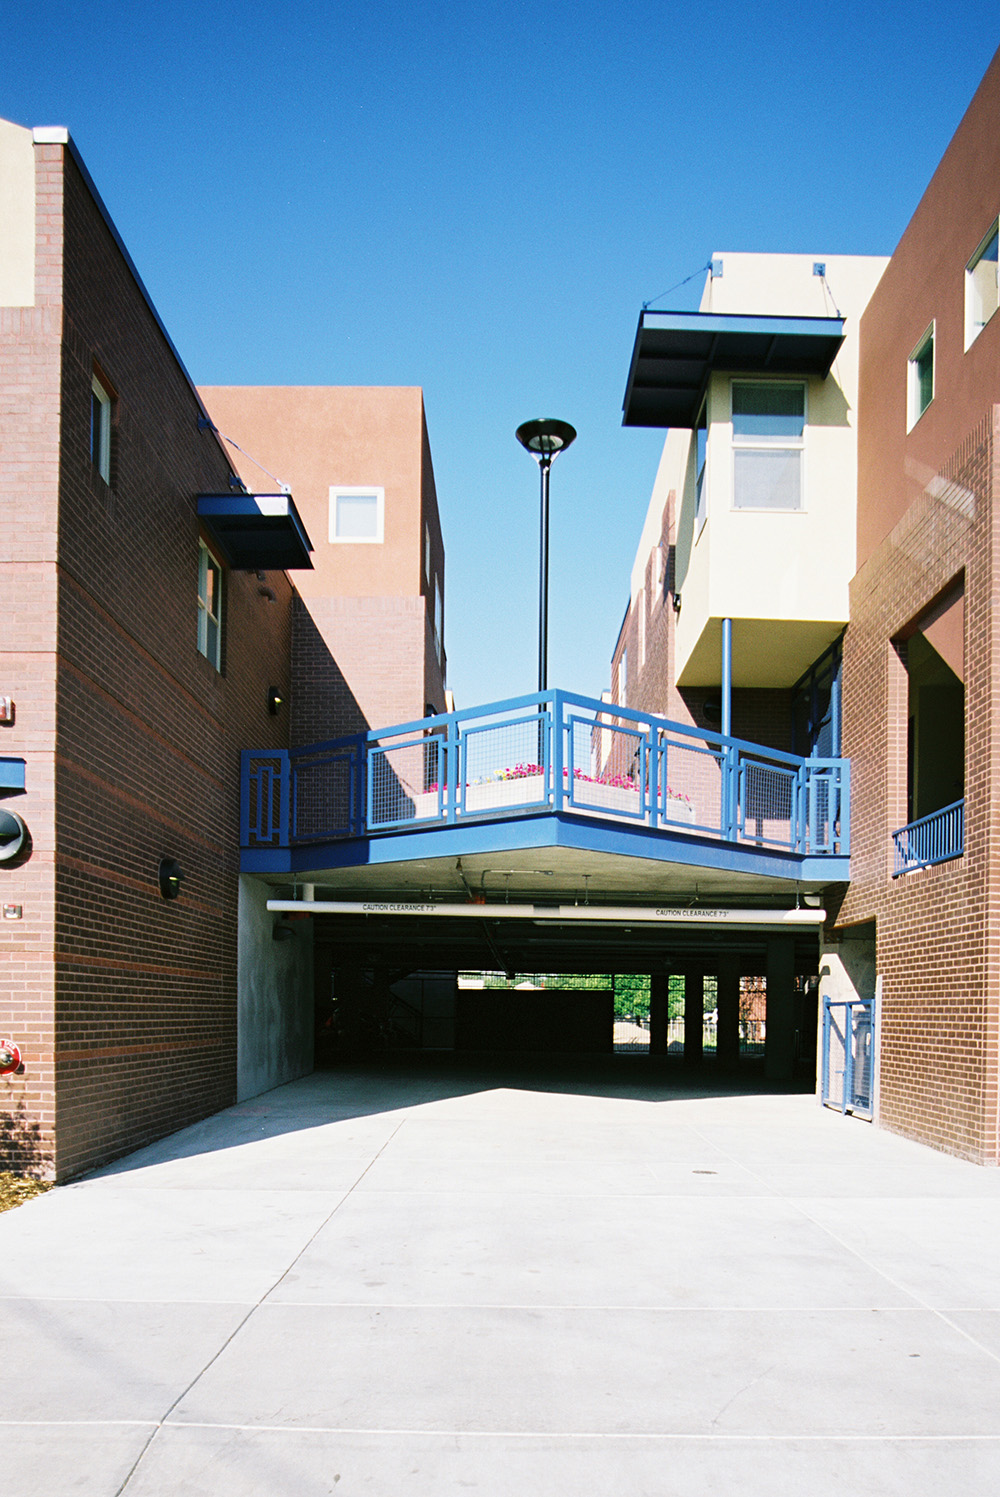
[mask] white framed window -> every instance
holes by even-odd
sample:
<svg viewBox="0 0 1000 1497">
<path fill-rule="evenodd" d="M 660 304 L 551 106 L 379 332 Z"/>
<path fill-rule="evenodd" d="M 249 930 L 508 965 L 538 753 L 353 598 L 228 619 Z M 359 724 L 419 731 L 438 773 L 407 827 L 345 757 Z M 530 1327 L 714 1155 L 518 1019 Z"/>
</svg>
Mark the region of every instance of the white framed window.
<svg viewBox="0 0 1000 1497">
<path fill-rule="evenodd" d="M 434 602 L 433 623 L 435 650 L 438 663 L 441 667 L 443 660 L 443 599 L 440 585 L 436 576 L 433 583 Z"/>
<path fill-rule="evenodd" d="M 995 220 L 977 248 L 966 269 L 965 282 L 965 349 L 969 348 L 985 325 L 997 311 L 1000 304 L 1000 279 L 998 275 L 998 248 L 1000 244 L 1000 221 Z"/>
<path fill-rule="evenodd" d="M 932 322 L 909 357 L 908 364 L 907 407 L 907 432 L 912 429 L 933 400 L 935 384 L 935 326 Z"/>
<path fill-rule="evenodd" d="M 330 486 L 329 539 L 331 543 L 382 544 L 384 537 L 384 488 L 373 486 Z"/>
<path fill-rule="evenodd" d="M 111 471 L 112 406 L 114 400 L 95 373 L 92 377 L 91 412 L 91 461 L 104 482 L 110 485 Z"/>
<path fill-rule="evenodd" d="M 806 388 L 803 382 L 734 381 L 731 386 L 731 404 L 733 463 L 733 508 L 741 509 L 797 511 L 803 508 L 803 462 L 806 416 Z"/>
<path fill-rule="evenodd" d="M 640 668 L 645 664 L 646 654 L 646 614 L 645 589 L 639 591 L 637 600 L 638 616 L 637 623 L 638 645 L 638 664 Z"/>
<path fill-rule="evenodd" d="M 617 705 L 627 707 L 627 649 L 623 649 L 619 661 L 617 687 Z"/>
<path fill-rule="evenodd" d="M 431 585 L 431 539 L 429 526 L 425 522 L 424 531 L 424 574 L 428 587 Z"/>
<path fill-rule="evenodd" d="M 199 541 L 198 603 L 197 620 L 197 649 L 217 671 L 221 670 L 222 605 L 222 572 L 220 564 L 203 541 Z"/>
</svg>

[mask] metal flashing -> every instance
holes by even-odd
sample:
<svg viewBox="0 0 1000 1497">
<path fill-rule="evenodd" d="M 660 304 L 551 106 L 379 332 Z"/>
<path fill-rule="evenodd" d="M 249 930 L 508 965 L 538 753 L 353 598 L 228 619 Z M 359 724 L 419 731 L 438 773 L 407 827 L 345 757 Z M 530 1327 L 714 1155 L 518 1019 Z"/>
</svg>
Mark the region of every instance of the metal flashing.
<svg viewBox="0 0 1000 1497">
<path fill-rule="evenodd" d="M 2 757 L 0 761 L 0 791 L 8 792 L 17 791 L 24 791 L 26 787 L 26 761 L 20 757 Z"/>
<path fill-rule="evenodd" d="M 844 319 L 836 317 L 757 316 L 703 312 L 643 311 L 640 315 L 623 407 L 623 425 L 659 428 L 676 427 L 694 429 L 711 374 L 715 372 L 826 377 L 844 340 Z"/>
<path fill-rule="evenodd" d="M 223 560 L 234 570 L 264 571 L 313 569 L 309 555 L 313 547 L 290 494 L 253 494 L 231 493 L 222 495 L 199 495 L 197 501 L 197 512 Z"/>
</svg>

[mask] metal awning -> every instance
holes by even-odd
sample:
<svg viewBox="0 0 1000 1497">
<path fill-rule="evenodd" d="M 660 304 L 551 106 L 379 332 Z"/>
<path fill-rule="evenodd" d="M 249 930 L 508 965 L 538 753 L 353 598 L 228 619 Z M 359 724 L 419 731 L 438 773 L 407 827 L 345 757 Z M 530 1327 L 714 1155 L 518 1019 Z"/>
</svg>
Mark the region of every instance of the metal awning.
<svg viewBox="0 0 1000 1497">
<path fill-rule="evenodd" d="M 643 311 L 640 316 L 623 407 L 623 426 L 694 428 L 711 373 L 827 376 L 844 339 L 844 320 L 830 317 L 753 316 L 697 312 Z"/>
<path fill-rule="evenodd" d="M 202 495 L 197 498 L 197 513 L 222 559 L 235 571 L 313 569 L 309 554 L 313 548 L 290 494 L 230 494 Z"/>
</svg>

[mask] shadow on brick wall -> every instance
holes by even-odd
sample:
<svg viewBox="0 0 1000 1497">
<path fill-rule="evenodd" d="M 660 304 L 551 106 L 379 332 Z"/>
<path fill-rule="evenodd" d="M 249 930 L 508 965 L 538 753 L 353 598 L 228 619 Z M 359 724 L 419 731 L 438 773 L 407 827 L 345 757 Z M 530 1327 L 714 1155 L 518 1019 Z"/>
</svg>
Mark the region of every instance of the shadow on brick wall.
<svg viewBox="0 0 1000 1497">
<path fill-rule="evenodd" d="M 12 1111 L 0 1109 L 0 1168 L 17 1175 L 40 1178 L 51 1164 L 50 1154 L 42 1147 L 42 1136 L 39 1124 L 28 1116 L 22 1099 Z"/>
<path fill-rule="evenodd" d="M 370 725 L 322 635 L 301 599 L 295 598 L 292 635 L 291 738 L 293 745 L 316 743 L 369 730 Z"/>
</svg>

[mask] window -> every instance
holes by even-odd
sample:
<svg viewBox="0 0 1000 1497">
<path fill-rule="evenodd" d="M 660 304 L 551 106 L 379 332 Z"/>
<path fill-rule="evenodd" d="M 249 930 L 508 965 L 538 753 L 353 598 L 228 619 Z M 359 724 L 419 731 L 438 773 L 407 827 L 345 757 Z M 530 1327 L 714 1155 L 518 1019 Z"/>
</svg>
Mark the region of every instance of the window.
<svg viewBox="0 0 1000 1497">
<path fill-rule="evenodd" d="M 698 420 L 696 431 L 696 506 L 695 519 L 696 539 L 704 524 L 706 515 L 705 471 L 707 455 L 707 407 L 703 404 Z"/>
<path fill-rule="evenodd" d="M 638 615 L 637 627 L 638 635 L 638 663 L 640 668 L 645 664 L 646 654 L 646 621 L 645 590 L 640 590 L 637 601 Z"/>
<path fill-rule="evenodd" d="M 384 489 L 380 487 L 330 487 L 330 502 L 329 539 L 335 543 L 358 543 L 381 544 L 384 536 Z"/>
<path fill-rule="evenodd" d="M 619 706 L 623 707 L 627 706 L 627 650 L 623 649 L 619 662 L 618 673 L 618 691 L 617 702 Z"/>
<path fill-rule="evenodd" d="M 911 355 L 908 364 L 908 412 L 907 431 L 911 430 L 933 400 L 934 392 L 934 325 L 933 322 Z"/>
<path fill-rule="evenodd" d="M 732 437 L 734 453 L 733 505 L 738 509 L 802 510 L 802 468 L 805 420 L 805 386 L 801 383 L 734 382 L 732 386 Z"/>
<path fill-rule="evenodd" d="M 434 615 L 433 620 L 435 651 L 439 667 L 443 662 L 443 600 L 439 582 L 436 576 L 434 582 Z"/>
<path fill-rule="evenodd" d="M 221 668 L 222 573 L 221 567 L 204 542 L 199 541 L 199 552 L 197 646 L 200 653 L 205 656 L 218 672 Z"/>
<path fill-rule="evenodd" d="M 92 378 L 91 417 L 91 435 L 90 446 L 92 463 L 105 483 L 110 485 L 111 471 L 112 397 L 95 374 Z"/>
<path fill-rule="evenodd" d="M 425 522 L 424 533 L 424 573 L 427 584 L 430 586 L 431 580 L 431 539 L 429 527 Z"/>
<path fill-rule="evenodd" d="M 965 303 L 966 323 L 965 348 L 969 348 L 982 329 L 998 309 L 1000 302 L 1000 286 L 998 282 L 998 244 L 1000 240 L 1000 223 L 996 220 L 977 249 L 966 269 L 965 290 Z"/>
</svg>

